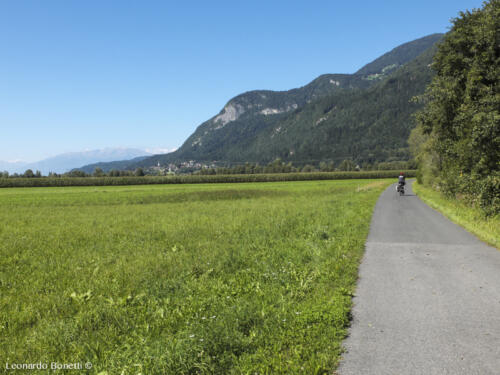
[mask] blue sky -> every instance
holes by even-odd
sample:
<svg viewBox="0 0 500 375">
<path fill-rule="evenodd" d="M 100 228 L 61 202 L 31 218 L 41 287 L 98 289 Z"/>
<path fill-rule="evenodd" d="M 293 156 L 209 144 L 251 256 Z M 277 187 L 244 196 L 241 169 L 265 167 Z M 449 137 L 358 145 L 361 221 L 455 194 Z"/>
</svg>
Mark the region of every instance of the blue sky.
<svg viewBox="0 0 500 375">
<path fill-rule="evenodd" d="M 459 11 L 481 7 L 482 2 L 474 0 L 362 1 L 181 1 L 2 0 L 0 4 L 0 160 L 37 160 L 65 152 L 111 147 L 172 148 L 180 146 L 199 124 L 218 113 L 227 101 L 237 94 L 254 89 L 284 90 L 304 85 L 319 75 L 326 73 L 352 73 L 367 63 L 398 45 L 435 32 L 446 32 Z"/>
</svg>

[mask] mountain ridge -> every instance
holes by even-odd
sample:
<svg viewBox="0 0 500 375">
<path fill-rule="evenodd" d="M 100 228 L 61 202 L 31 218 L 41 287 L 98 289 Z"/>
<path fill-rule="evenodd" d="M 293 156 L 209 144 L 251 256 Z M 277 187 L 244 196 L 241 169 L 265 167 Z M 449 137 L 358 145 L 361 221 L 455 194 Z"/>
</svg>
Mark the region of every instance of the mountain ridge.
<svg viewBox="0 0 500 375">
<path fill-rule="evenodd" d="M 51 172 L 56 173 L 64 173 L 73 169 L 81 167 L 87 164 L 101 161 L 108 162 L 112 162 L 117 160 L 132 159 L 137 157 L 150 155 L 152 154 L 143 150 L 134 148 L 110 148 L 81 151 L 82 152 L 69 152 L 60 154 L 34 162 L 20 162 L 14 163 L 4 162 L 0 162 L 0 171 L 4 170 L 10 173 L 24 173 L 28 168 L 34 171 L 38 170 L 45 175 Z"/>
<path fill-rule="evenodd" d="M 267 140 L 280 137 L 272 134 L 269 129 L 279 133 L 284 128 L 279 125 L 286 122 L 313 103 L 318 103 L 328 97 L 334 97 L 346 105 L 345 98 L 352 97 L 358 101 L 373 87 L 379 85 L 438 42 L 444 34 L 432 34 L 396 47 L 366 65 L 353 74 L 323 74 L 301 87 L 285 91 L 255 90 L 240 94 L 230 99 L 218 114 L 199 125 L 178 150 L 168 154 L 153 156 L 128 165 L 127 170 L 139 167 L 148 168 L 158 164 L 165 165 L 190 160 L 209 162 L 226 162 L 230 163 L 251 161 L 256 162 L 267 162 L 279 157 L 289 160 L 308 159 L 311 151 L 302 152 L 303 147 L 294 140 L 294 144 L 287 154 L 281 146 Z M 357 150 L 346 150 L 345 158 L 355 158 Z M 328 149 L 323 155 L 314 154 L 317 159 L 331 159 Z M 313 120 L 320 123 L 324 121 L 320 117 Z M 421 94 L 416 90 L 410 94 Z M 403 104 L 405 113 L 408 106 Z M 308 127 L 302 123 L 303 130 Z M 322 145 L 321 149 L 325 150 L 326 145 Z M 327 105 L 335 106 L 335 102 Z M 407 158 L 407 153 L 401 156 Z M 383 112 L 383 108 L 378 109 Z"/>
</svg>

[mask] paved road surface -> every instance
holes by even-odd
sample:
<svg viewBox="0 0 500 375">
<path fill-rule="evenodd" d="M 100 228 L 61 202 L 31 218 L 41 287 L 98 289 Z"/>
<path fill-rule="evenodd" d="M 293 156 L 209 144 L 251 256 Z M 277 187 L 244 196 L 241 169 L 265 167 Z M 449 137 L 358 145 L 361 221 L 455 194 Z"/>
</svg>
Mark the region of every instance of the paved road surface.
<svg viewBox="0 0 500 375">
<path fill-rule="evenodd" d="M 394 184 L 381 195 L 375 210 L 367 243 L 365 256 L 360 268 L 360 277 L 354 302 L 352 327 L 344 345 L 347 350 L 338 371 L 340 375 L 462 375 L 500 375 L 500 251 L 486 245 L 426 205 L 412 194 L 411 186 L 407 186 L 407 196 L 397 196 Z"/>
</svg>

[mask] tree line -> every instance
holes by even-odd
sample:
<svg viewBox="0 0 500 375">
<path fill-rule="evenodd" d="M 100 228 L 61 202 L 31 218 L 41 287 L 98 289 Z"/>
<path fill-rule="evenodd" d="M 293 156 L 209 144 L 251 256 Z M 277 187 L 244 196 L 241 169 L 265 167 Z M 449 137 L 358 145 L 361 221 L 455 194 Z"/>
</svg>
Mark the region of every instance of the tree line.
<svg viewBox="0 0 500 375">
<path fill-rule="evenodd" d="M 416 163 L 413 161 L 398 161 L 374 163 L 375 164 L 363 163 L 361 166 L 351 159 L 346 159 L 336 165 L 333 161 L 323 161 L 318 164 L 295 165 L 291 162 L 286 163 L 279 158 L 270 163 L 262 165 L 258 163 L 248 163 L 224 167 L 208 167 L 181 174 L 210 175 L 243 174 L 295 173 L 328 172 L 371 171 L 410 170 L 416 169 Z M 112 170 L 108 172 L 104 172 L 101 168 L 95 168 L 94 172 L 90 174 L 80 170 L 74 170 L 60 174 L 51 172 L 45 177 L 54 178 L 62 178 L 109 177 L 124 177 L 154 175 L 163 175 L 159 171 L 141 168 L 137 168 L 133 171 L 127 170 Z M 21 174 L 15 173 L 10 175 L 8 171 L 0 172 L 0 178 L 40 178 L 44 177 L 40 171 L 34 171 L 30 169 Z"/>
<path fill-rule="evenodd" d="M 68 177 L 72 178 L 77 177 L 116 177 L 139 176 L 144 176 L 146 174 L 142 168 L 138 168 L 134 171 L 122 170 L 112 170 L 106 173 L 100 168 L 96 168 L 92 174 L 85 173 L 84 171 L 78 170 L 73 170 L 65 173 L 59 174 L 50 171 L 46 177 L 53 178 L 64 178 Z M 16 173 L 10 174 L 8 171 L 0 172 L 0 178 L 39 178 L 44 177 L 40 171 L 38 170 L 34 172 L 30 169 L 27 169 L 24 173 L 20 174 Z"/>
<path fill-rule="evenodd" d="M 333 161 L 322 161 L 318 164 L 306 164 L 301 166 L 295 165 L 291 162 L 285 162 L 278 158 L 270 163 L 262 165 L 258 163 L 248 163 L 225 167 L 219 167 L 203 168 L 195 172 L 195 174 L 206 175 L 244 174 L 288 173 L 332 172 L 366 171 L 389 170 L 402 170 L 415 169 L 417 164 L 413 161 L 403 161 L 383 162 L 371 164 L 367 163 L 357 164 L 353 159 L 346 159 L 336 165 Z"/>
<path fill-rule="evenodd" d="M 424 108 L 416 114 L 417 126 L 412 132 L 409 139 L 411 150 L 418 163 L 418 177 L 419 182 L 429 185 L 451 197 L 464 200 L 483 209 L 486 214 L 493 215 L 500 213 L 500 0 L 493 0 L 484 3 L 482 8 L 464 12 L 454 19 L 452 28 L 440 44 L 432 65 L 436 74 L 425 93 L 416 99 L 424 103 Z"/>
<path fill-rule="evenodd" d="M 102 177 L 54 177 L 32 178 L 4 178 L 0 179 L 0 188 L 19 187 L 52 187 L 75 186 L 111 186 L 134 185 L 163 184 L 223 183 L 264 182 L 293 181 L 327 180 L 354 179 L 397 178 L 400 171 L 366 171 L 344 172 L 327 172 L 252 174 L 243 175 L 239 174 L 227 175 L 193 175 L 144 176 L 110 177 L 106 176 Z M 404 171 L 408 177 L 414 177 L 416 171 Z"/>
</svg>

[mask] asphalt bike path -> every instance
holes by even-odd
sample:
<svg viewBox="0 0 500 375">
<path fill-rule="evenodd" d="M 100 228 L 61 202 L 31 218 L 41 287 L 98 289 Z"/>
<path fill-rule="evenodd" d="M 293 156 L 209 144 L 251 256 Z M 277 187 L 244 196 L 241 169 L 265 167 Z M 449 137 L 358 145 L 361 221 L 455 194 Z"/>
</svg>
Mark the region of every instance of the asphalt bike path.
<svg viewBox="0 0 500 375">
<path fill-rule="evenodd" d="M 500 375 L 500 251 L 485 244 L 422 202 L 413 192 L 409 182 L 404 196 L 399 196 L 393 184 L 381 196 L 376 205 L 366 246 L 366 250 L 361 266 L 353 310 L 353 319 L 348 338 L 344 342 L 345 352 L 338 371 L 342 375 L 490 375 Z"/>
</svg>

